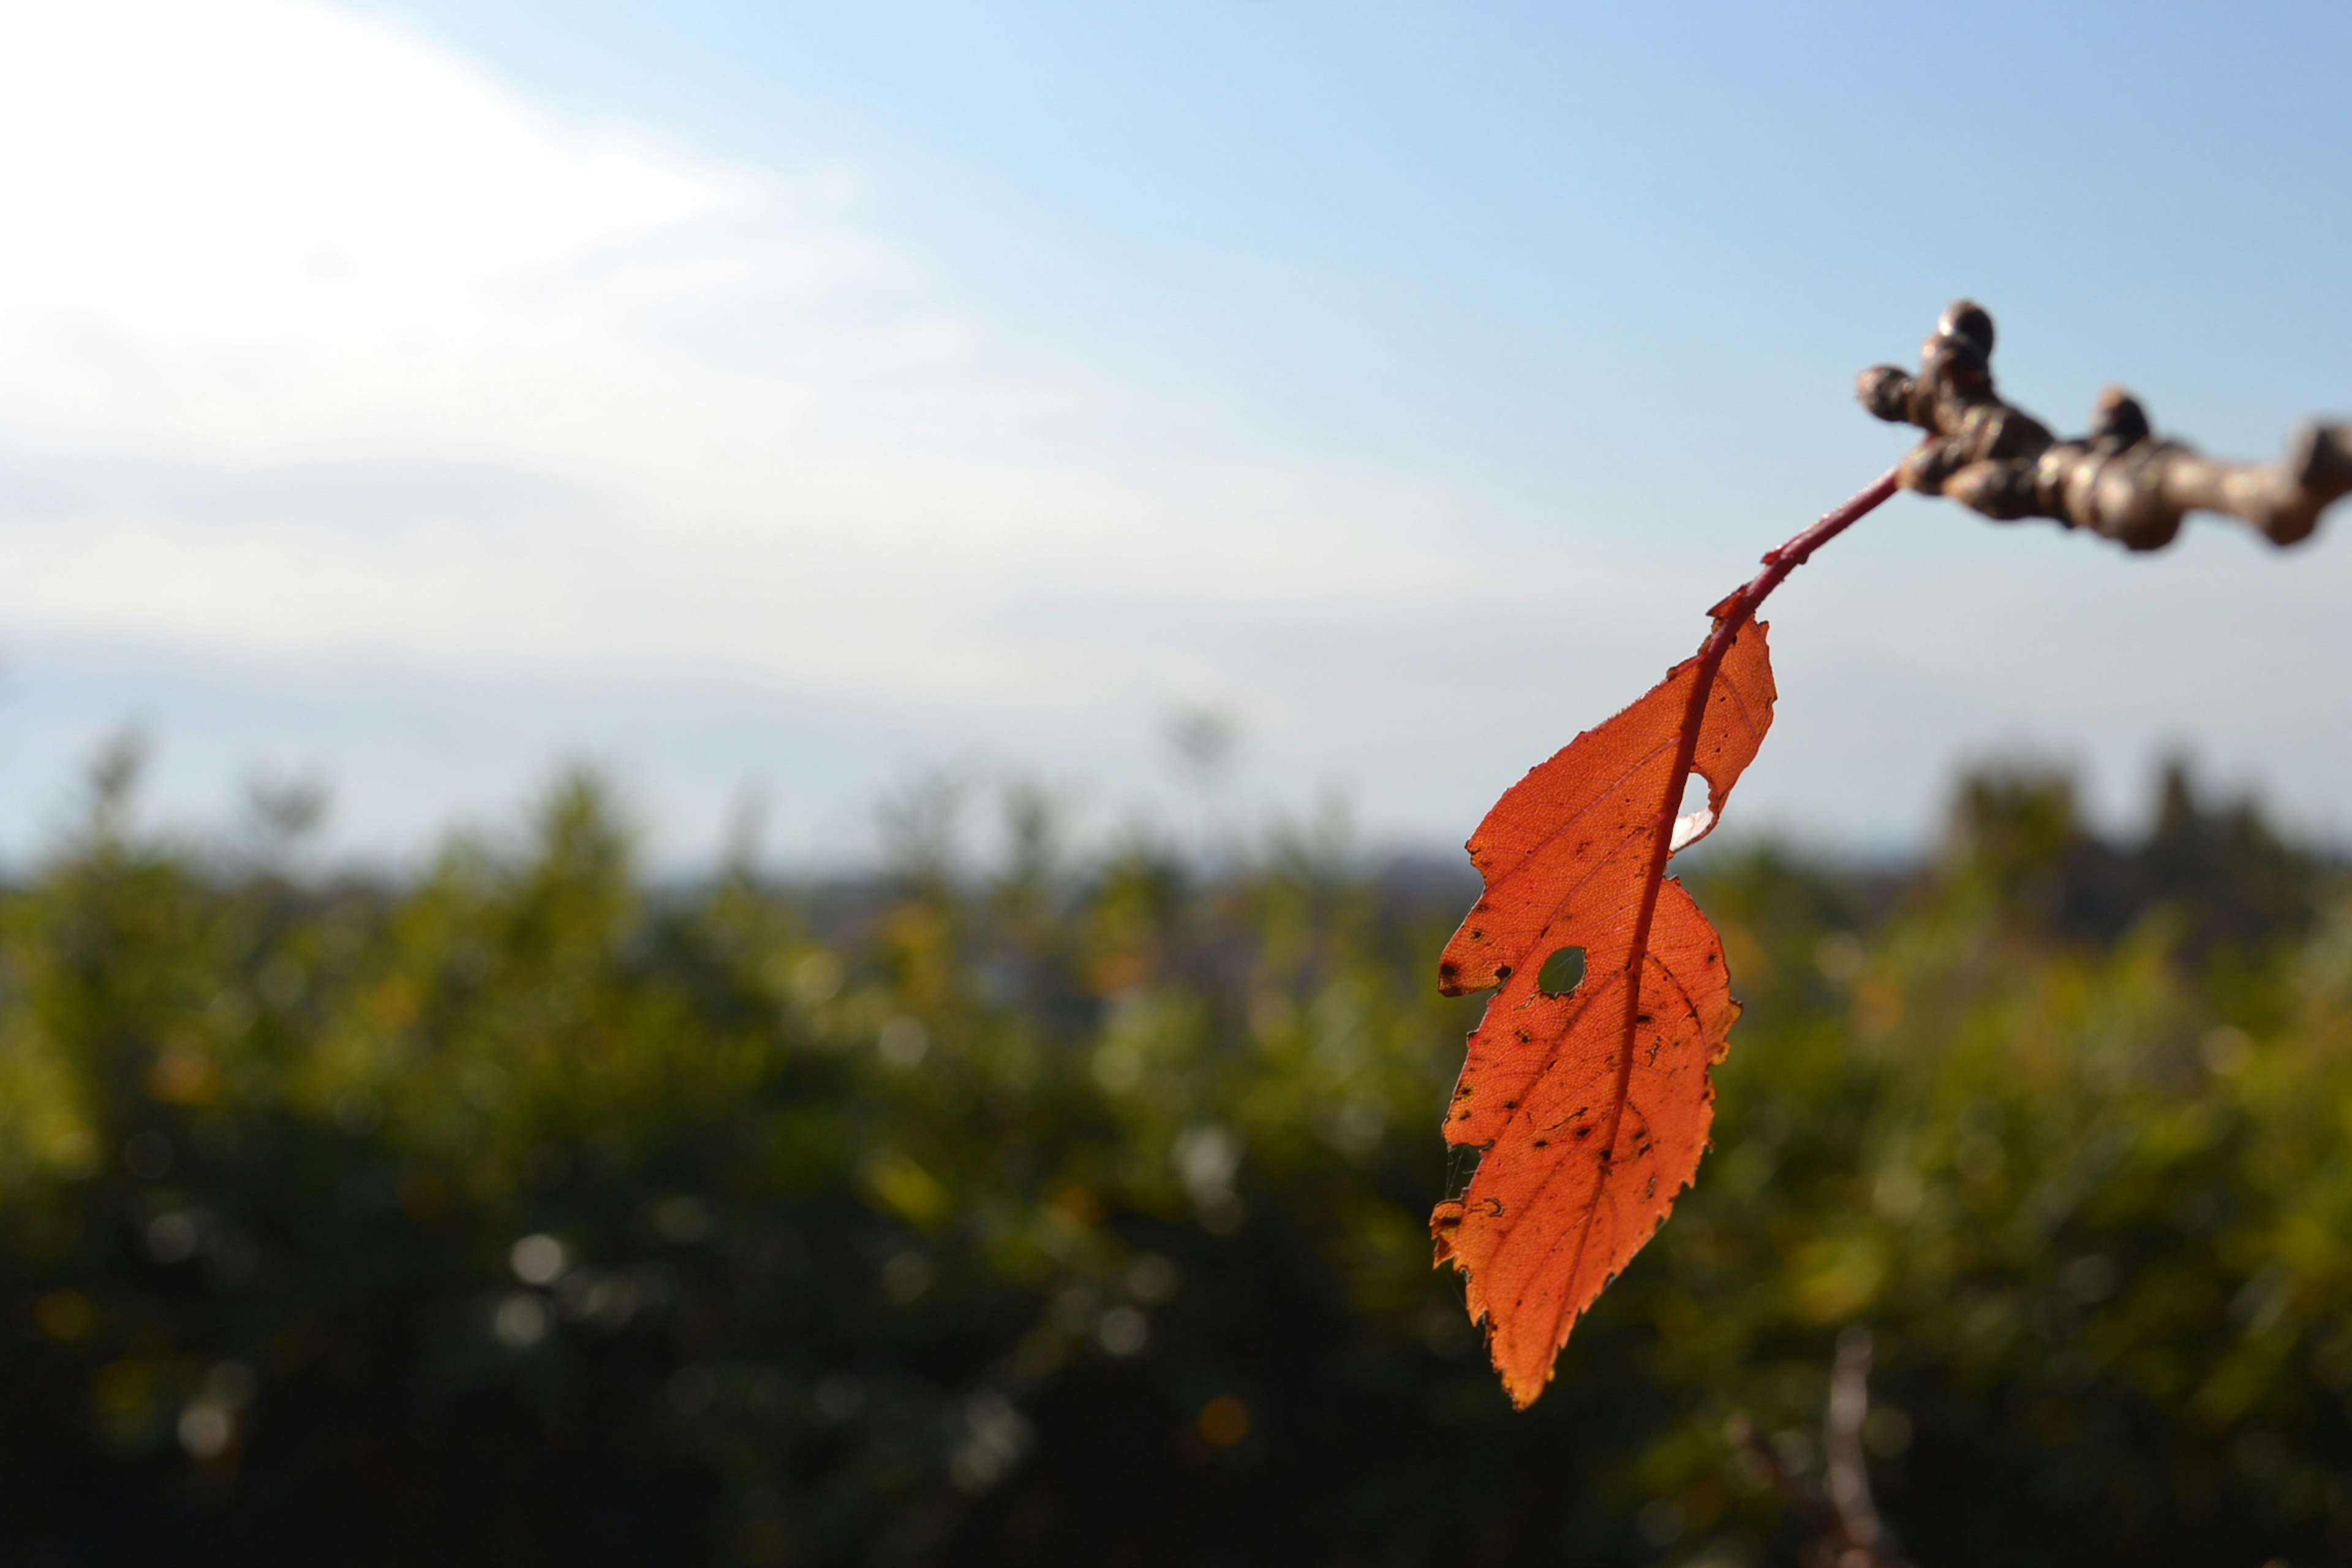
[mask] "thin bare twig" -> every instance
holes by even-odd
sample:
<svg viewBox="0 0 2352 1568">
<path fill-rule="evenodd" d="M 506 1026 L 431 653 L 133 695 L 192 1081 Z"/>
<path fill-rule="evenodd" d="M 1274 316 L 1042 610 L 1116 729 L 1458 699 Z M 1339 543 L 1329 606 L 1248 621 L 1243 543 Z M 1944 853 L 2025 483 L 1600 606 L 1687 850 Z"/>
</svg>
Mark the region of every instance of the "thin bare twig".
<svg viewBox="0 0 2352 1568">
<path fill-rule="evenodd" d="M 1733 1416 L 1727 1433 L 1734 1445 L 1748 1454 L 1772 1486 L 1811 1522 L 1818 1535 L 1807 1556 L 1813 1568 L 1910 1568 L 1876 1510 L 1868 1479 L 1862 1436 L 1869 1407 L 1867 1382 L 1873 1344 L 1868 1331 L 1854 1326 L 1841 1334 L 1824 1421 L 1825 1485 L 1818 1485 L 1792 1469 L 1744 1415 Z"/>
<path fill-rule="evenodd" d="M 2294 432 L 2281 458 L 2270 464 L 2232 463 L 2205 458 L 2181 443 L 2156 438 L 2142 405 L 2122 388 L 2109 387 L 2099 398 L 2088 435 L 2062 442 L 2039 420 L 1998 397 L 1990 368 L 1995 330 L 1985 310 L 1964 299 L 1948 308 L 1924 345 L 1917 375 L 1886 364 L 1862 373 L 1856 393 L 1865 408 L 1881 419 L 1919 426 L 1929 434 L 1900 468 L 1903 488 L 1949 497 L 1997 521 L 2040 517 L 2090 530 L 2138 551 L 2158 549 L 2174 540 L 2187 511 L 2202 509 L 2241 517 L 2277 545 L 2295 543 L 2313 533 L 2326 507 L 2352 490 L 2352 424 L 2308 424 Z"/>
<path fill-rule="evenodd" d="M 1837 1537 L 1841 1531 L 1835 1510 L 1820 1487 L 1790 1468 L 1781 1458 L 1778 1450 L 1744 1413 L 1733 1415 L 1727 1426 L 1727 1436 L 1734 1447 L 1745 1454 L 1769 1484 L 1826 1539 Z"/>
<path fill-rule="evenodd" d="M 1862 1434 L 1869 1411 L 1868 1376 L 1874 1353 L 1870 1331 L 1858 1326 L 1846 1329 L 1840 1336 L 1824 1421 L 1825 1491 L 1852 1548 L 1864 1552 L 1867 1564 L 1895 1568 L 1901 1563 L 1893 1536 L 1876 1510 L 1867 1474 Z M 1842 1568 L 1855 1568 L 1841 1556 Z"/>
</svg>

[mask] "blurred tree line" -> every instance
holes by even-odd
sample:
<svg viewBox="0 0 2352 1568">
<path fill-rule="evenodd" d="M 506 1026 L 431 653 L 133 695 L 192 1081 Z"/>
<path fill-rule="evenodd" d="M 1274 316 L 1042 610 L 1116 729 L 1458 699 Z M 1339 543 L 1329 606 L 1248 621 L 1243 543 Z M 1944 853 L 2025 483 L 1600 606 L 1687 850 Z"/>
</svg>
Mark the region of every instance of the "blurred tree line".
<svg viewBox="0 0 2352 1568">
<path fill-rule="evenodd" d="M 268 830 L 224 847 L 173 845 L 139 831 L 121 763 L 103 767 L 86 826 L 0 901 L 0 1546 L 9 1563 L 1772 1564 L 1797 1562 L 1805 1531 L 1723 1433 L 1745 1411 L 1805 1470 L 1839 1331 L 1866 1324 L 1879 1346 L 1868 1438 L 1882 1507 L 1919 1564 L 2321 1563 L 2352 1552 L 2352 903 L 2334 866 L 2169 776 L 2152 830 L 2126 844 L 2085 830 L 2064 779 L 2016 773 L 1969 780 L 1931 864 L 1857 871 L 1767 847 L 1713 850 L 1689 879 L 1721 927 L 1745 1001 L 1700 1185 L 1577 1332 L 1543 1401 L 1512 1415 L 1424 1231 L 1448 1175 L 1435 1127 L 1476 1005 L 1434 995 L 1432 962 L 1472 890 L 1465 871 L 1359 865 L 1336 838 L 1291 833 L 1212 871 L 1165 842 L 1072 857 L 1049 802 L 1013 791 L 1001 865 L 975 870 L 945 853 L 938 812 L 902 812 L 895 869 L 860 884 L 773 886 L 741 866 L 690 889 L 651 884 L 593 779 L 552 790 L 527 842 L 457 841 L 409 884 L 298 874 L 284 845 L 308 804 L 268 802 Z"/>
</svg>

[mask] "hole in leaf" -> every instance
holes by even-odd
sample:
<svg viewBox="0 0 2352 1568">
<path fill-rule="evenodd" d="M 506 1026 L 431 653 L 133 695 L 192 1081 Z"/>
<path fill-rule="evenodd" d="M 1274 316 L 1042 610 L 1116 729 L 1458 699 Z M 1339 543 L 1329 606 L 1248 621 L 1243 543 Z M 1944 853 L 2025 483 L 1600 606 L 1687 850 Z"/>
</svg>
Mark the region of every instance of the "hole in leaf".
<svg viewBox="0 0 2352 1568">
<path fill-rule="evenodd" d="M 1710 786 L 1706 779 L 1695 769 L 1687 778 L 1672 832 L 1668 852 L 1678 851 L 1705 835 L 1714 825 L 1716 817 L 1709 805 Z"/>
<path fill-rule="evenodd" d="M 1586 950 L 1580 946 L 1568 946 L 1556 950 L 1545 962 L 1538 978 L 1538 989 L 1547 995 L 1558 997 L 1569 995 L 1580 984 L 1586 971 Z"/>
</svg>

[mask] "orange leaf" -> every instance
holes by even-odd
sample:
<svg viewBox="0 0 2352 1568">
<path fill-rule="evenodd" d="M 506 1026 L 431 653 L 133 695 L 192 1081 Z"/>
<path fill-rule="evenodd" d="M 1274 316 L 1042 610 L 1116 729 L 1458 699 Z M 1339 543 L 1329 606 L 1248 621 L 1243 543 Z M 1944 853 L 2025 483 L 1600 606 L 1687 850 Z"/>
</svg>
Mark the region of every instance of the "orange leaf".
<svg viewBox="0 0 2352 1568">
<path fill-rule="evenodd" d="M 1667 856 L 1708 830 L 1769 727 L 1775 691 L 1763 624 L 1722 622 L 1706 647 L 1637 701 L 1534 769 L 1496 804 L 1467 846 L 1486 889 L 1447 946 L 1439 971 L 1447 994 L 1500 986 L 1474 1033 L 1444 1125 L 1447 1142 L 1484 1152 L 1463 1198 L 1439 1204 L 1431 1219 L 1440 1263 L 1450 1259 L 1467 1275 L 1467 1300 L 1513 1403 L 1524 1408 L 1540 1394 L 1576 1320 L 1649 1238 L 1695 1175 L 1713 1116 L 1712 1065 L 1722 1059 L 1736 1015 L 1718 935 L 1679 883 L 1663 876 Z M 1677 820 L 1675 811 L 1691 772 L 1709 782 L 1707 811 Z"/>
</svg>

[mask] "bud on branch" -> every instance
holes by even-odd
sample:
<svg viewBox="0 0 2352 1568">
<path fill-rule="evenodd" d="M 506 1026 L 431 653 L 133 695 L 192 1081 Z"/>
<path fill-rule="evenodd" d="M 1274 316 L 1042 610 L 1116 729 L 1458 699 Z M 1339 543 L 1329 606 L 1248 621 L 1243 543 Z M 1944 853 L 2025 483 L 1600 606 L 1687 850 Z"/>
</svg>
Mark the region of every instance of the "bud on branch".
<svg viewBox="0 0 2352 1568">
<path fill-rule="evenodd" d="M 2101 395 L 2088 435 L 2061 442 L 2041 422 L 1997 396 L 1990 367 L 1995 329 L 1987 311 L 1969 300 L 1949 306 L 1924 346 L 1917 376 L 1886 364 L 1864 372 L 1856 392 L 1865 409 L 1883 420 L 1916 426 L 1929 434 L 1897 470 L 1902 488 L 1950 498 L 1996 521 L 2046 517 L 2116 540 L 2131 550 L 2156 550 L 2172 542 L 2187 511 L 2202 509 L 2242 518 L 2277 545 L 2293 544 L 2311 535 L 2326 506 L 2352 490 L 2352 424 L 2310 424 L 2295 431 L 2280 460 L 2265 465 L 2209 459 L 2179 442 L 2157 439 L 2138 401 L 2115 386 Z"/>
</svg>

